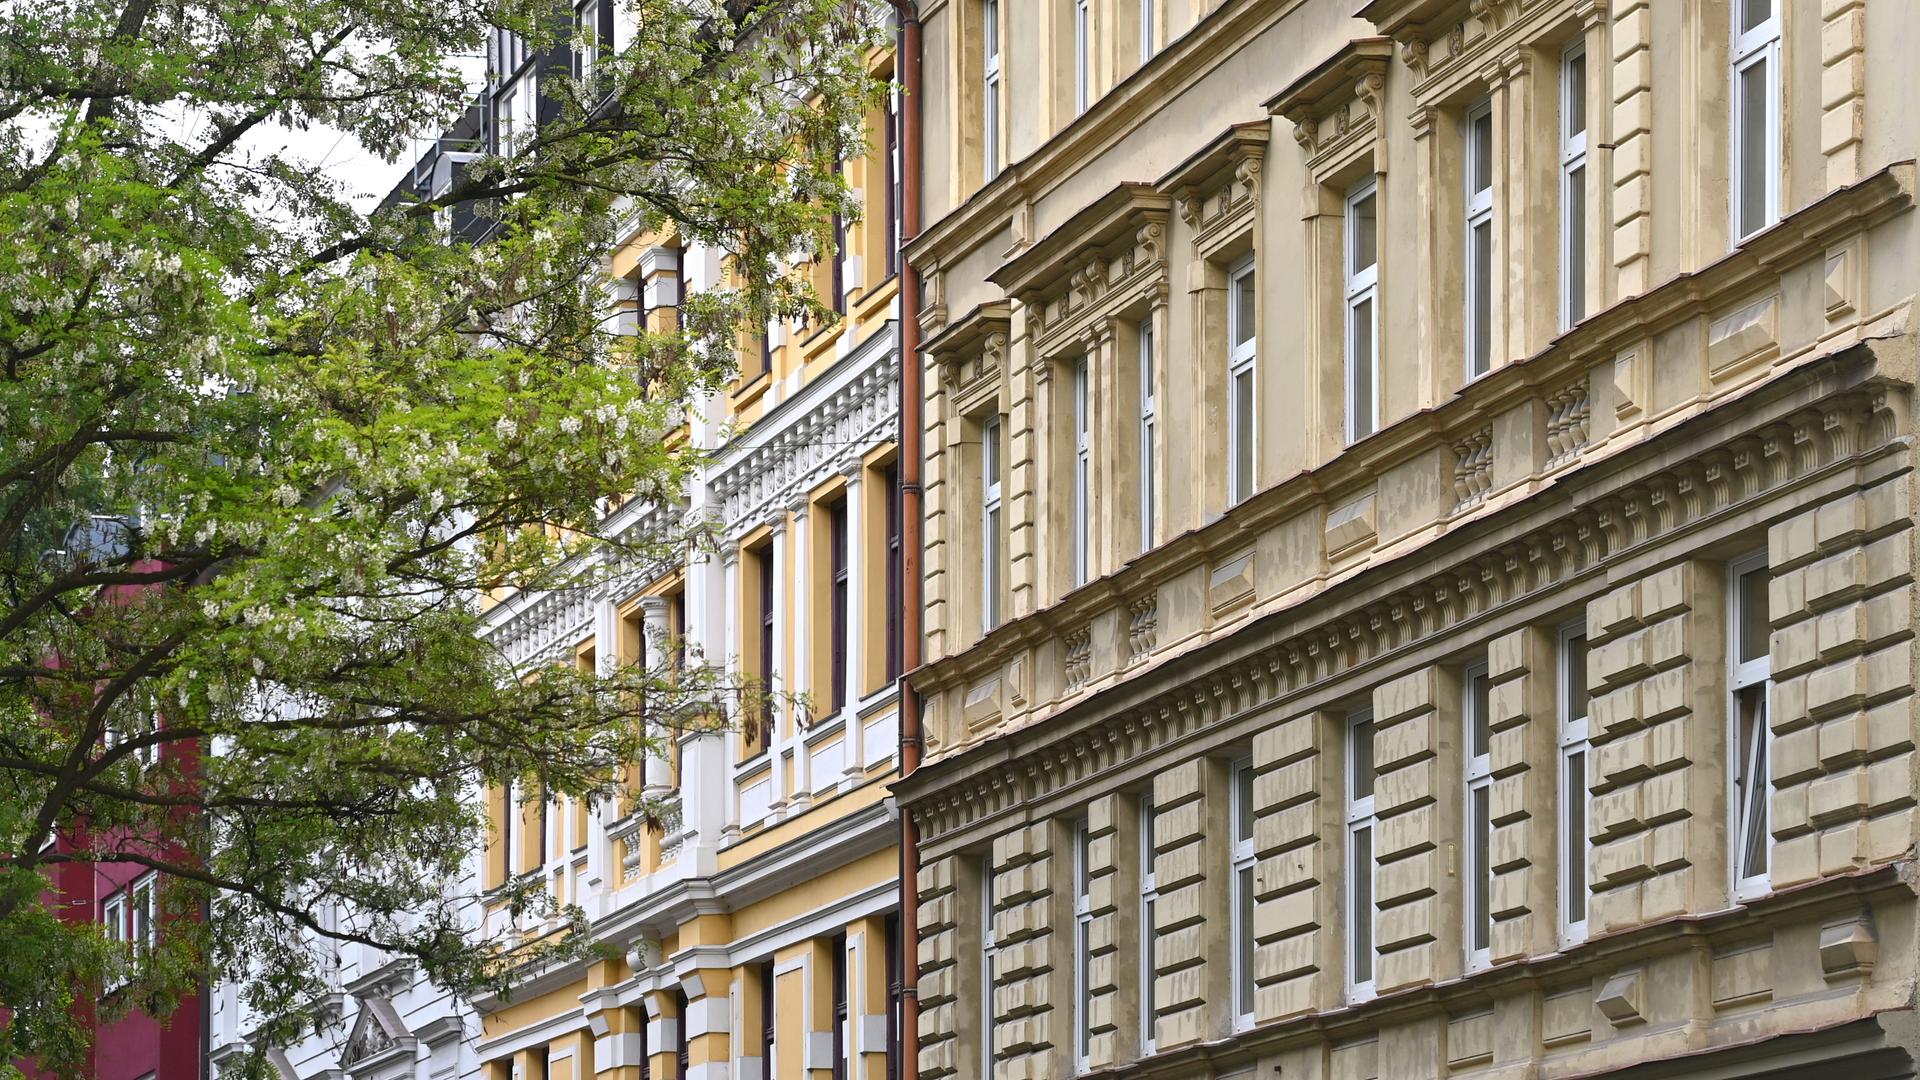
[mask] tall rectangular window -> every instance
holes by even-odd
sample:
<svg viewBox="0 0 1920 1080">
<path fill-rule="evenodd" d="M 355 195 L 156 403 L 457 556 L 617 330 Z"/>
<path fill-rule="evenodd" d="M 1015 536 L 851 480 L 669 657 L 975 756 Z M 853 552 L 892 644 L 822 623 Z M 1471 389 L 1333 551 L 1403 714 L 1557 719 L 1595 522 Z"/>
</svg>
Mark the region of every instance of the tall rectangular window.
<svg viewBox="0 0 1920 1080">
<path fill-rule="evenodd" d="M 1091 94 L 1092 65 L 1091 42 L 1091 0 L 1075 0 L 1074 46 L 1075 50 L 1075 114 L 1084 113 L 1090 104 Z"/>
<path fill-rule="evenodd" d="M 1489 372 L 1491 364 L 1493 267 L 1492 263 L 1493 167 L 1494 160 L 1491 103 L 1484 100 L 1466 113 L 1464 158 L 1466 190 L 1466 377 L 1471 380 Z"/>
<path fill-rule="evenodd" d="M 776 599 L 773 545 L 767 544 L 756 553 L 759 587 L 759 636 L 758 675 L 761 693 L 766 694 L 772 690 L 775 668 Z M 752 753 L 764 752 L 770 747 L 773 735 L 773 706 L 770 698 L 762 703 L 758 711 L 755 744 L 751 749 Z"/>
<path fill-rule="evenodd" d="M 1087 820 L 1082 817 L 1073 824 L 1074 938 L 1074 1051 L 1077 1070 L 1084 1071 L 1088 1069 L 1092 1020 L 1091 1003 L 1090 954 L 1092 922 L 1092 896 L 1089 857 L 1089 830 Z"/>
<path fill-rule="evenodd" d="M 1346 726 L 1347 801 L 1346 805 L 1345 898 L 1346 980 L 1349 1001 L 1371 1000 L 1375 992 L 1375 954 L 1374 950 L 1375 880 L 1374 838 L 1376 825 L 1374 787 L 1374 723 L 1371 709 L 1363 709 L 1349 715 Z"/>
<path fill-rule="evenodd" d="M 1250 761 L 1241 761 L 1231 768 L 1230 834 L 1232 838 L 1231 859 L 1231 921 L 1232 941 L 1233 1017 L 1236 1028 L 1250 1027 L 1252 1022 L 1254 990 L 1254 887 L 1253 874 L 1255 862 L 1253 836 L 1254 778 Z"/>
<path fill-rule="evenodd" d="M 1157 461 L 1155 451 L 1157 420 L 1156 386 L 1154 379 L 1155 350 L 1152 314 L 1141 317 L 1137 330 L 1137 348 L 1139 403 L 1139 485 L 1140 551 L 1151 550 L 1154 542 L 1156 503 L 1156 477 Z"/>
<path fill-rule="evenodd" d="M 1139 34 L 1140 60 L 1143 65 L 1151 59 L 1157 50 L 1157 0 L 1139 0 Z"/>
<path fill-rule="evenodd" d="M 156 946 L 158 933 L 157 904 L 157 874 L 150 872 L 136 880 L 131 889 L 131 926 L 130 939 L 137 949 L 150 951 Z"/>
<path fill-rule="evenodd" d="M 1733 644 L 1729 676 L 1730 700 L 1728 826 L 1733 896 L 1737 901 L 1766 893 L 1770 888 L 1769 871 L 1772 842 L 1769 819 L 1771 730 L 1769 720 L 1771 685 L 1769 646 L 1770 620 L 1768 592 L 1770 577 L 1764 552 L 1734 562 L 1730 568 L 1730 634 Z"/>
<path fill-rule="evenodd" d="M 1588 761 L 1591 750 L 1587 685 L 1587 642 L 1584 625 L 1578 624 L 1562 629 L 1558 641 L 1558 723 L 1560 827 L 1558 831 L 1560 935 L 1563 946 L 1585 941 L 1587 931 L 1587 865 L 1590 848 Z"/>
<path fill-rule="evenodd" d="M 112 895 L 103 902 L 101 910 L 101 923 L 107 942 L 116 945 L 126 945 L 129 941 L 129 927 L 127 893 L 121 892 Z M 104 988 L 109 992 L 116 990 L 126 982 L 118 971 L 111 969 Z"/>
<path fill-rule="evenodd" d="M 888 913 L 884 920 L 884 940 L 885 944 L 884 967 L 887 989 L 886 1014 L 885 1080 L 900 1080 L 900 1058 L 902 975 L 901 964 L 901 924 L 899 911 Z M 777 1074 L 770 1072 L 764 1075 L 771 1077 Z"/>
<path fill-rule="evenodd" d="M 1256 394 L 1255 382 L 1257 290 L 1253 260 L 1250 255 L 1229 272 L 1229 338 L 1228 395 L 1229 505 L 1238 504 L 1253 493 L 1255 484 Z"/>
<path fill-rule="evenodd" d="M 849 615 L 850 568 L 848 557 L 848 533 L 849 525 L 846 500 L 841 497 L 828 506 L 829 542 L 829 671 L 830 687 L 828 696 L 833 712 L 846 708 L 849 656 Z"/>
<path fill-rule="evenodd" d="M 903 647 L 901 610 L 903 605 L 903 559 L 902 504 L 899 465 L 897 460 L 886 465 L 882 474 L 885 502 L 885 606 L 886 638 L 885 645 L 886 679 L 890 682 L 896 680 L 902 672 Z"/>
<path fill-rule="evenodd" d="M 1154 810 L 1151 795 L 1143 794 L 1139 801 L 1140 932 L 1138 966 L 1141 1032 L 1140 1041 L 1143 1056 L 1154 1053 L 1154 977 L 1155 905 L 1158 898 L 1157 880 L 1154 868 L 1155 849 L 1153 839 Z"/>
<path fill-rule="evenodd" d="M 981 890 L 979 905 L 981 946 L 980 993 L 980 1025 L 982 1058 L 981 1077 L 993 1077 L 996 1054 L 996 1028 L 993 1001 L 995 989 L 994 967 L 998 950 L 993 917 L 993 874 L 990 854 L 982 857 Z"/>
<path fill-rule="evenodd" d="M 1345 361 L 1346 441 L 1355 443 L 1376 431 L 1379 421 L 1377 326 L 1377 182 L 1370 177 L 1349 191 L 1344 206 Z"/>
<path fill-rule="evenodd" d="M 1776 0 L 1733 0 L 1731 57 L 1732 143 L 1732 208 L 1734 237 L 1736 244 L 1777 221 L 1780 162 L 1780 113 L 1781 23 Z"/>
<path fill-rule="evenodd" d="M 1088 581 L 1090 567 L 1091 494 L 1091 463 L 1089 374 L 1087 358 L 1083 356 L 1073 362 L 1071 378 L 1072 427 L 1074 446 L 1072 485 L 1071 559 L 1072 581 L 1076 587 Z"/>
<path fill-rule="evenodd" d="M 981 0 L 982 21 L 983 75 L 982 147 L 983 183 L 991 181 L 1000 171 L 999 157 L 1001 98 L 1000 10 L 999 0 Z"/>
<path fill-rule="evenodd" d="M 981 481 L 982 497 L 980 525 L 981 529 L 982 577 L 981 606 L 983 632 L 992 630 L 1002 621 L 1000 608 L 1002 588 L 1000 579 L 1002 534 L 1001 421 L 996 414 L 981 423 Z"/>
<path fill-rule="evenodd" d="M 1463 674 L 1463 706 L 1465 753 L 1466 874 L 1464 884 L 1466 919 L 1466 964 L 1469 971 L 1489 964 L 1493 918 L 1491 910 L 1492 873 L 1491 860 L 1491 765 L 1490 688 L 1487 664 L 1483 662 L 1469 666 Z"/>
<path fill-rule="evenodd" d="M 883 121 L 884 133 L 883 159 L 885 172 L 884 179 L 886 191 L 886 235 L 884 241 L 884 264 L 887 277 L 891 277 L 898 272 L 902 230 L 902 213 L 904 202 L 902 197 L 901 126 L 900 91 L 897 85 L 888 91 Z M 904 39 L 897 31 L 895 57 L 904 56 Z"/>
<path fill-rule="evenodd" d="M 851 1041 L 848 983 L 847 940 L 844 933 L 835 936 L 828 942 L 832 956 L 832 1006 L 833 1010 L 832 1049 L 832 1080 L 849 1080 Z"/>
<path fill-rule="evenodd" d="M 776 1076 L 775 1050 L 777 1029 L 775 1017 L 775 969 L 773 960 L 769 959 L 758 966 L 761 998 L 759 1019 L 762 1039 L 762 1076 Z"/>
<path fill-rule="evenodd" d="M 1561 238 L 1560 243 L 1561 325 L 1564 330 L 1584 319 L 1586 275 L 1586 170 L 1587 166 L 1586 51 L 1584 39 L 1576 39 L 1562 52 L 1560 68 L 1561 147 Z"/>
</svg>

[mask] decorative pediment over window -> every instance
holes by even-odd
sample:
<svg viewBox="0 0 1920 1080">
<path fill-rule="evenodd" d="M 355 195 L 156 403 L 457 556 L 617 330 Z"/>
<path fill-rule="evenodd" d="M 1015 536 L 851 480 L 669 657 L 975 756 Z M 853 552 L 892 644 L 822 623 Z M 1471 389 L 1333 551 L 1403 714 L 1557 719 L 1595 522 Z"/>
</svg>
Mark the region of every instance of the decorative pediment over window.
<svg viewBox="0 0 1920 1080">
<path fill-rule="evenodd" d="M 1268 110 L 1294 124 L 1294 136 L 1309 160 L 1309 168 L 1317 172 L 1323 163 L 1359 153 L 1384 130 L 1380 117 L 1386 75 L 1394 47 L 1387 37 L 1369 37 L 1353 40 L 1326 61 L 1306 73 L 1267 103 Z"/>
<path fill-rule="evenodd" d="M 980 305 L 947 326 L 942 332 L 922 343 L 922 351 L 937 367 L 943 381 L 953 393 L 961 393 L 1004 370 L 1011 320 L 1011 302 L 1003 300 Z"/>
<path fill-rule="evenodd" d="M 1194 249 L 1203 259 L 1251 230 L 1262 190 L 1262 172 L 1271 122 L 1265 120 L 1234 125 L 1161 179 L 1155 186 L 1177 201 L 1183 221 L 1193 230 Z"/>
<path fill-rule="evenodd" d="M 1565 9 L 1539 0 L 1369 0 L 1356 15 L 1372 23 L 1380 33 L 1398 43 L 1405 66 L 1423 83 L 1454 68 L 1476 68 L 1492 57 L 1492 50 L 1503 47 L 1511 29 L 1525 22 L 1537 27 L 1541 20 L 1563 17 Z M 1607 0 L 1575 0 L 1574 13 L 1584 22 L 1603 17 Z"/>
<path fill-rule="evenodd" d="M 369 997 L 361 1000 L 361 1007 L 340 1055 L 340 1067 L 356 1080 L 377 1075 L 382 1066 L 413 1061 L 416 1041 L 387 997 Z"/>
<path fill-rule="evenodd" d="M 1156 283 L 1163 289 L 1167 272 L 1166 225 L 1173 199 L 1152 185 L 1130 182 L 1117 187 L 1002 266 L 988 279 L 1023 303 L 1032 335 L 1042 355 L 1050 351 L 1050 343 L 1076 336 L 1138 298 Z"/>
</svg>

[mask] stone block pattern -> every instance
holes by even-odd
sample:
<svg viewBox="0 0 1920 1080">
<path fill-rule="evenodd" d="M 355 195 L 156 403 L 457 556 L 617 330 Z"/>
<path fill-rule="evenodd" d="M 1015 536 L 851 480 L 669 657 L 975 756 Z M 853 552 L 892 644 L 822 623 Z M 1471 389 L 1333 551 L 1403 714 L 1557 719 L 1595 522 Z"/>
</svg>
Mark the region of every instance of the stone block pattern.
<svg viewBox="0 0 1920 1080">
<path fill-rule="evenodd" d="M 950 563 L 958 553 L 979 548 L 959 541 L 958 532 L 964 520 L 958 509 L 960 497 L 960 455 L 957 443 L 961 423 L 949 418 L 940 434 L 926 439 L 923 475 L 924 546 L 921 554 L 923 583 L 924 660 L 930 664 L 958 648 L 963 636 L 954 625 L 959 619 L 957 585 Z M 943 378 L 925 379 L 924 415 L 929 418 L 947 418 L 948 403 Z"/>
<path fill-rule="evenodd" d="M 1913 533 L 1906 477 L 1897 478 L 1801 512 L 1769 529 L 1771 668 L 1774 681 L 1771 825 L 1775 839 L 1770 879 L 1775 889 L 1895 859 L 1911 850 L 1916 786 L 1913 725 L 1914 645 Z"/>
<path fill-rule="evenodd" d="M 1552 951 L 1558 935 L 1556 809 L 1559 805 L 1558 776 L 1558 677 L 1555 633 L 1529 626 L 1490 640 L 1488 650 L 1491 805 L 1492 929 L 1490 959 L 1494 964 Z"/>
<path fill-rule="evenodd" d="M 1135 803 L 1124 795 L 1108 794 L 1090 802 L 1087 813 L 1087 860 L 1091 903 L 1087 971 L 1088 1012 L 1088 1065 L 1096 1069 L 1130 1060 L 1136 1051 L 1132 1034 L 1139 1029 L 1133 998 L 1139 996 L 1137 923 L 1130 915 L 1137 908 L 1139 843 Z"/>
<path fill-rule="evenodd" d="M 1374 695 L 1375 808 L 1378 820 L 1374 843 L 1377 865 L 1375 942 L 1378 953 L 1375 985 L 1380 993 L 1449 977 L 1461 968 L 1457 881 L 1441 839 L 1460 836 L 1461 771 L 1458 753 L 1459 683 L 1450 671 L 1426 667 L 1377 686 Z"/>
<path fill-rule="evenodd" d="M 1588 776 L 1592 793 L 1589 931 L 1600 933 L 1722 904 L 1725 900 L 1724 759 L 1727 726 L 1724 567 L 1685 561 L 1604 593 L 1588 605 L 1591 757 Z"/>
<path fill-rule="evenodd" d="M 1071 977 L 1055 955 L 1074 925 L 1071 898 L 1058 889 L 1055 877 L 1056 853 L 1067 863 L 1066 852 L 1055 852 L 1054 824 L 1042 821 L 997 837 L 992 844 L 992 920 L 997 946 L 994 959 L 991 1007 L 995 1028 L 995 1080 L 1037 1080 L 1055 1076 L 1055 1048 L 1067 1045 L 1071 1021 Z"/>
<path fill-rule="evenodd" d="M 959 1074 L 961 1060 L 979 1060 L 963 1058 L 959 1021 L 963 1003 L 974 999 L 962 997 L 960 959 L 959 893 L 956 887 L 957 856 L 925 860 L 918 872 L 917 946 L 919 1022 L 918 1074 L 922 1080 L 934 1080 Z"/>
<path fill-rule="evenodd" d="M 1821 7 L 1821 110 L 1820 146 L 1825 159 L 1827 191 L 1844 187 L 1860 179 L 1862 170 L 1866 64 L 1866 0 L 1823 0 Z"/>
<path fill-rule="evenodd" d="M 1650 169 L 1653 153 L 1652 130 L 1652 12 L 1649 0 L 1623 0 L 1613 17 L 1612 98 L 1615 149 L 1612 154 L 1613 258 L 1617 273 L 1617 295 L 1622 299 L 1644 292 L 1650 285 L 1652 191 Z"/>
<path fill-rule="evenodd" d="M 1339 903 L 1344 791 L 1341 784 L 1342 719 L 1329 713 L 1310 713 L 1280 721 L 1255 735 L 1253 745 L 1254 792 L 1255 906 L 1255 1023 L 1263 1023 L 1336 1007 L 1341 991 Z"/>
<path fill-rule="evenodd" d="M 1154 1042 L 1159 1051 L 1219 1035 L 1231 1006 L 1226 998 L 1225 899 L 1228 893 L 1225 828 L 1213 826 L 1223 819 L 1214 764 L 1198 758 L 1163 771 L 1155 777 L 1153 843 L 1158 898 L 1155 905 L 1154 976 Z"/>
</svg>

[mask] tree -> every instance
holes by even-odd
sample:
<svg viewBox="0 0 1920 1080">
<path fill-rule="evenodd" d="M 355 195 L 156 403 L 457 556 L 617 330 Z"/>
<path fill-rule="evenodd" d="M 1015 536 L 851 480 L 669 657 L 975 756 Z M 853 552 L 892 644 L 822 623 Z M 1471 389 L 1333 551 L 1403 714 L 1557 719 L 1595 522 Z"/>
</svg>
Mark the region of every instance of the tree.
<svg viewBox="0 0 1920 1080">
<path fill-rule="evenodd" d="M 331 127 L 394 159 L 412 136 L 440 132 L 470 104 L 457 67 L 502 29 L 540 46 L 568 36 L 573 8 L 539 0 L 441 6 L 366 0 L 65 0 L 8 6 L 0 28 L 0 310 L 0 942 L 0 1056 L 73 1072 L 88 1038 L 73 1003 L 93 1000 L 103 977 L 132 979 L 112 1001 L 160 1010 L 202 971 L 244 971 L 250 1005 L 295 1026 L 316 983 L 314 938 L 355 937 L 417 958 L 426 972 L 458 990 L 499 985 L 513 969 L 494 945 L 464 930 L 449 884 L 486 833 L 477 791 L 519 777 L 548 792 L 605 799 L 657 736 L 655 719 L 716 698 L 718 675 L 514 670 L 475 633 L 486 595 L 578 586 L 575 555 L 620 544 L 623 566 L 676 556 L 689 536 L 603 536 L 600 511 L 613 500 L 673 500 L 694 462 L 672 437 L 692 399 L 725 383 L 739 328 L 779 313 L 829 317 L 788 258 L 831 243 L 833 215 L 855 212 L 836 162 L 860 149 L 863 115 L 880 93 L 864 63 L 883 22 L 849 0 L 620 0 L 634 40 L 583 78 L 543 71 L 543 123 L 476 161 L 445 196 L 364 210 L 315 162 L 263 147 L 268 129 Z M 682 332 L 619 335 L 604 280 L 605 254 L 634 229 L 673 233 L 727 250 L 738 287 L 686 298 Z M 161 945 L 131 960 L 47 907 L 48 875 L 70 861 L 133 863 L 164 872 Z M 449 237 L 444 211 L 476 205 L 492 224 L 484 243 Z M 313 912 L 334 899 L 358 913 L 349 925 L 324 925 Z"/>
</svg>

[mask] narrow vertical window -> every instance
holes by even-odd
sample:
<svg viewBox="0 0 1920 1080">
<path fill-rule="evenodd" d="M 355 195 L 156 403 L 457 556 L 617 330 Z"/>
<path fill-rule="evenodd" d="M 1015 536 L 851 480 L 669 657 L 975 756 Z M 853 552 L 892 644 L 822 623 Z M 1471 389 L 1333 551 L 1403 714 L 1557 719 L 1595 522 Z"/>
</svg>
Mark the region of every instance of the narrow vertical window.
<svg viewBox="0 0 1920 1080">
<path fill-rule="evenodd" d="M 1344 207 L 1346 441 L 1356 442 L 1374 433 L 1379 423 L 1377 336 L 1377 232 L 1376 181 L 1370 177 L 1349 191 Z"/>
<path fill-rule="evenodd" d="M 1254 989 L 1253 871 L 1254 867 L 1253 823 L 1254 785 L 1251 763 L 1244 761 L 1232 766 L 1230 824 L 1232 838 L 1231 859 L 1231 901 L 1233 1016 L 1236 1028 L 1250 1027 L 1252 1022 Z"/>
<path fill-rule="evenodd" d="M 125 946 L 129 940 L 129 925 L 127 896 L 124 892 L 112 895 L 103 902 L 101 913 L 101 923 L 107 942 L 117 946 Z M 109 992 L 116 990 L 125 984 L 125 979 L 120 969 L 110 968 L 104 989 Z M 116 960 L 121 958 L 116 954 Z"/>
<path fill-rule="evenodd" d="M 989 856 L 983 856 L 982 863 L 980 909 L 981 959 L 980 980 L 980 1021 L 982 1060 L 981 1076 L 994 1077 L 994 1064 L 996 1057 L 996 1028 L 993 1001 L 995 989 L 994 968 L 998 949 L 993 920 L 993 874 Z"/>
<path fill-rule="evenodd" d="M 846 311 L 845 265 L 847 237 L 846 220 L 841 214 L 834 214 L 832 219 L 834 248 L 831 260 L 831 289 L 830 306 L 836 314 L 844 315 Z"/>
<path fill-rule="evenodd" d="M 903 580 L 902 517 L 899 464 L 897 460 L 886 465 L 883 475 L 885 498 L 885 579 L 885 634 L 885 677 L 890 682 L 896 680 L 902 672 L 902 657 L 903 651 L 901 609 L 904 602 L 902 591 Z"/>
<path fill-rule="evenodd" d="M 1139 34 L 1140 60 L 1143 65 L 1151 59 L 1157 50 L 1157 0 L 1139 0 Z"/>
<path fill-rule="evenodd" d="M 1469 971 L 1489 964 L 1493 919 L 1491 909 L 1492 874 L 1491 859 L 1491 763 L 1490 690 L 1487 664 L 1483 662 L 1466 668 L 1463 679 L 1463 707 L 1465 750 L 1466 877 L 1463 886 L 1466 902 L 1466 963 Z"/>
<path fill-rule="evenodd" d="M 1587 132 L 1586 103 L 1586 52 L 1584 40 L 1578 38 L 1563 51 L 1560 64 L 1561 234 L 1560 238 L 1561 328 L 1566 329 L 1578 323 L 1585 315 L 1587 209 L 1586 204 Z"/>
<path fill-rule="evenodd" d="M 999 173 L 1001 62 L 1000 49 L 999 0 L 982 0 L 981 8 L 982 16 L 983 79 L 982 142 L 983 183 L 990 181 Z"/>
<path fill-rule="evenodd" d="M 847 706 L 847 674 L 849 659 L 849 603 L 850 569 L 848 561 L 848 528 L 847 501 L 843 498 L 835 501 L 828 508 L 829 536 L 829 631 L 830 681 L 829 700 L 835 713 Z"/>
<path fill-rule="evenodd" d="M 1729 684 L 1731 691 L 1729 745 L 1729 845 L 1734 899 L 1746 899 L 1768 892 L 1771 845 L 1769 806 L 1771 789 L 1769 766 L 1772 736 L 1769 720 L 1771 685 L 1769 647 L 1770 619 L 1768 591 L 1770 578 L 1764 552 L 1736 561 L 1730 569 L 1730 633 L 1733 639 Z"/>
<path fill-rule="evenodd" d="M 1077 1070 L 1084 1072 L 1088 1069 L 1092 1020 L 1091 1005 L 1090 955 L 1092 920 L 1092 898 L 1088 822 L 1083 818 L 1076 821 L 1073 826 L 1074 894 L 1074 998 L 1075 1006 L 1074 1052 Z"/>
<path fill-rule="evenodd" d="M 773 960 L 769 959 L 759 966 L 759 973 L 761 996 L 760 1019 L 763 1059 L 762 1076 L 776 1076 L 775 1048 L 776 1044 L 775 1000 L 775 969 Z"/>
<path fill-rule="evenodd" d="M 1732 196 L 1733 230 L 1736 243 L 1773 224 L 1778 219 L 1778 189 L 1780 165 L 1780 76 L 1781 24 L 1776 0 L 1732 0 L 1734 20 L 1730 52 L 1732 71 Z"/>
<path fill-rule="evenodd" d="M 1139 490 L 1140 550 L 1144 552 L 1153 546 L 1155 529 L 1157 466 L 1155 450 L 1157 421 L 1154 332 L 1151 312 L 1139 321 L 1137 343 L 1139 400 Z"/>
<path fill-rule="evenodd" d="M 1466 117 L 1464 157 L 1466 189 L 1466 377 L 1470 380 L 1490 371 L 1492 352 L 1492 288 L 1493 138 L 1491 104 L 1484 101 L 1468 110 Z"/>
<path fill-rule="evenodd" d="M 1235 266 L 1229 273 L 1228 457 L 1229 505 L 1237 504 L 1253 493 L 1255 481 L 1255 384 L 1257 291 L 1253 260 L 1250 256 Z"/>
<path fill-rule="evenodd" d="M 1083 356 L 1075 361 L 1072 368 L 1071 385 L 1072 429 L 1074 441 L 1072 492 L 1071 557 L 1072 583 L 1076 586 L 1086 583 L 1090 572 L 1091 464 L 1089 374 L 1087 358 Z"/>
<path fill-rule="evenodd" d="M 982 583 L 981 602 L 983 632 L 993 630 L 1001 620 L 1000 604 L 1002 591 L 1000 578 L 1001 554 L 1002 484 L 1001 477 L 1001 422 L 996 414 L 981 423 L 982 496 L 981 519 Z"/>
<path fill-rule="evenodd" d="M 1091 22 L 1090 0 L 1076 0 L 1075 7 L 1074 45 L 1075 51 L 1075 114 L 1084 113 L 1090 104 L 1091 94 Z"/>
<path fill-rule="evenodd" d="M 689 1004 L 685 991 L 677 987 L 674 992 L 675 1016 L 675 1080 L 686 1080 L 689 1074 Z"/>
<path fill-rule="evenodd" d="M 1371 708 L 1352 713 L 1347 722 L 1346 890 L 1346 978 L 1349 1001 L 1371 1000 L 1375 992 L 1375 956 L 1374 949 L 1375 883 L 1374 834 L 1376 824 L 1374 790 L 1374 724 Z"/>
<path fill-rule="evenodd" d="M 1587 685 L 1587 641 L 1584 626 L 1579 624 L 1561 630 L 1558 643 L 1558 738 L 1560 769 L 1559 887 L 1561 943 L 1568 946 L 1585 940 L 1587 931 L 1587 866 L 1590 847 L 1588 761 L 1591 750 Z"/>
<path fill-rule="evenodd" d="M 769 544 L 760 549 L 756 558 L 760 591 L 758 676 L 761 694 L 769 694 L 773 686 L 775 663 L 776 598 L 774 578 L 774 548 Z M 756 745 L 751 749 L 754 754 L 770 749 L 773 734 L 773 705 L 769 697 L 761 703 L 757 718 Z"/>
<path fill-rule="evenodd" d="M 843 933 L 830 939 L 829 947 L 832 954 L 832 1005 L 833 1009 L 832 1050 L 832 1080 L 850 1080 L 849 1056 L 851 1045 L 848 988 L 847 938 Z"/>
<path fill-rule="evenodd" d="M 885 1080 L 900 1080 L 900 1051 L 902 978 L 901 961 L 901 923 L 898 911 L 886 915 L 884 922 L 884 935 L 885 947 L 884 966 L 887 989 L 886 1015 Z M 772 1077 L 776 1073 L 768 1072 L 765 1076 Z"/>
<path fill-rule="evenodd" d="M 1158 898 L 1157 881 L 1154 868 L 1155 848 L 1153 840 L 1154 811 L 1151 794 L 1141 796 L 1139 804 L 1140 865 L 1140 891 L 1139 992 L 1141 1032 L 1140 1041 L 1142 1057 L 1154 1053 L 1154 979 L 1155 905 Z"/>
<path fill-rule="evenodd" d="M 137 949 L 151 951 L 157 943 L 157 876 L 149 872 L 136 881 L 131 891 L 131 926 L 130 939 Z"/>
<path fill-rule="evenodd" d="M 897 84 L 888 90 L 883 122 L 884 132 L 883 160 L 886 195 L 886 235 L 884 241 L 884 263 L 887 277 L 891 277 L 899 271 L 899 253 L 902 230 L 902 171 L 900 128 L 901 124 L 900 89 Z M 904 55 L 904 40 L 901 32 L 896 31 L 895 58 Z"/>
</svg>

